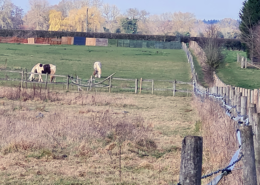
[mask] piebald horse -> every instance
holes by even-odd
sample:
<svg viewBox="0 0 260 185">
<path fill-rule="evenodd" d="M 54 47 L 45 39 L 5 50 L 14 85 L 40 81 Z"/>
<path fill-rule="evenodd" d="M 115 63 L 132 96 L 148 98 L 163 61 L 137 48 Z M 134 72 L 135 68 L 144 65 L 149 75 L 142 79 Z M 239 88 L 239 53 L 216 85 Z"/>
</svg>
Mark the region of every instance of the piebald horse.
<svg viewBox="0 0 260 185">
<path fill-rule="evenodd" d="M 38 73 L 39 75 L 39 80 L 37 81 L 42 82 L 43 82 L 41 75 L 42 74 L 50 74 L 50 82 L 52 82 L 55 77 L 52 75 L 55 75 L 56 71 L 56 66 L 52 64 L 43 64 L 39 63 L 37 64 L 32 68 L 31 72 L 34 73 Z M 34 74 L 31 74 L 29 78 L 30 81 L 32 81 L 36 78 L 34 78 Z"/>
<path fill-rule="evenodd" d="M 102 74 L 101 66 L 102 68 L 101 62 L 98 61 L 94 63 L 94 69 L 93 76 L 100 78 L 101 78 L 101 72 Z"/>
</svg>

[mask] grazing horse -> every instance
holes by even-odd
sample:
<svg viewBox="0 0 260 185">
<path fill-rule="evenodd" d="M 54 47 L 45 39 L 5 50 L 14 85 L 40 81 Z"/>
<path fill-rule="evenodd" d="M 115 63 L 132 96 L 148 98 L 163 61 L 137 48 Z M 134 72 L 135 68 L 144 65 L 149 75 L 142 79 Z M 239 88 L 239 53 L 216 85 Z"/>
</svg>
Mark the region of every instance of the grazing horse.
<svg viewBox="0 0 260 185">
<path fill-rule="evenodd" d="M 50 74 L 50 82 L 52 82 L 54 78 L 53 74 L 54 75 L 56 71 L 56 66 L 52 64 L 41 64 L 40 63 L 36 64 L 32 69 L 31 72 L 34 73 L 38 73 L 39 75 L 39 80 L 37 81 L 41 82 L 43 81 L 41 75 L 42 74 Z M 29 78 L 30 81 L 33 81 L 34 79 L 34 74 L 31 74 Z"/>
<path fill-rule="evenodd" d="M 93 76 L 100 78 L 101 78 L 101 72 L 102 74 L 101 66 L 102 68 L 101 62 L 98 62 L 98 61 L 94 63 L 94 69 Z"/>
</svg>

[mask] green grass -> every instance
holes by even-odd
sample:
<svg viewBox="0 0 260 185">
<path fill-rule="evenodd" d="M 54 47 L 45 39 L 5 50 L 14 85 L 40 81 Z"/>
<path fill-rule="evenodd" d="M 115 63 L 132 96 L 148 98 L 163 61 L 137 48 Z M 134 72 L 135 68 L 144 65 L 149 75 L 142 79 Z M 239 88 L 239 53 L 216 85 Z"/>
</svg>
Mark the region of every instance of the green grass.
<svg viewBox="0 0 260 185">
<path fill-rule="evenodd" d="M 240 51 L 234 51 L 224 50 L 223 52 L 225 55 L 225 62 L 222 64 L 220 66 L 216 71 L 217 74 L 220 79 L 225 83 L 229 85 L 246 88 L 249 89 L 256 89 L 260 87 L 260 72 L 258 69 L 250 67 L 249 65 L 247 69 L 241 69 L 240 64 L 236 62 L 237 58 L 237 53 L 245 57 L 247 53 Z"/>
<path fill-rule="evenodd" d="M 93 71 L 93 63 L 99 60 L 102 64 L 102 76 L 105 77 L 115 72 L 116 72 L 115 77 L 128 78 L 134 78 L 170 80 L 190 81 L 190 71 L 184 51 L 180 50 L 163 49 L 165 50 L 156 49 L 128 48 L 112 47 L 99 47 L 83 46 L 61 45 L 44 46 L 36 45 L 8 44 L 0 44 L 0 67 L 5 65 L 5 61 L 8 68 L 17 70 L 26 69 L 30 71 L 33 66 L 38 63 L 48 64 L 48 62 L 57 66 L 57 70 L 56 74 L 78 76 L 84 79 L 89 79 Z"/>
<path fill-rule="evenodd" d="M 198 80 L 201 85 L 205 87 L 208 87 L 208 83 L 207 85 L 204 79 L 204 74 L 202 68 L 199 63 L 196 57 L 193 53 L 194 52 L 191 52 L 193 57 L 194 66 L 196 73 L 197 71 Z"/>
</svg>

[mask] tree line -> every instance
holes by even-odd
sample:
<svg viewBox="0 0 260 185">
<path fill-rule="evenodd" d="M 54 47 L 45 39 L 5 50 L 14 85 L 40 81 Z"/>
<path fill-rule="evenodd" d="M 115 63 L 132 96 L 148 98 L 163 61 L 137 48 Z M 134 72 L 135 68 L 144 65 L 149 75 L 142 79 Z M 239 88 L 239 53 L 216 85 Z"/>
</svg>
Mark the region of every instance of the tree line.
<svg viewBox="0 0 260 185">
<path fill-rule="evenodd" d="M 19 29 L 40 30 L 59 31 L 98 32 L 119 33 L 138 34 L 161 35 L 174 35 L 193 36 L 193 37 L 205 35 L 205 29 L 209 23 L 218 25 L 219 31 L 219 38 L 237 38 L 239 34 L 238 21 L 229 18 L 221 20 L 197 20 L 194 14 L 187 12 L 171 12 L 159 14 L 151 14 L 145 10 L 140 10 L 136 8 L 129 8 L 123 14 L 116 5 L 106 4 L 102 3 L 102 0 L 61 0 L 58 4 L 51 6 L 47 0 L 28 0 L 30 8 L 26 13 L 24 11 L 9 0 L 0 0 L 0 29 Z"/>
</svg>

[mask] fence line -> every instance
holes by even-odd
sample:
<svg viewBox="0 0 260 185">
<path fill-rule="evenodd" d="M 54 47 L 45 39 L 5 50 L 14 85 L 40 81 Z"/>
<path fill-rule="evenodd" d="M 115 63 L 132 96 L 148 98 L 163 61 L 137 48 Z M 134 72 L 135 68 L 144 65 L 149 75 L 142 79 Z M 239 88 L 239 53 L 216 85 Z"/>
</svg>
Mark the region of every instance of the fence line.
<svg viewBox="0 0 260 185">
<path fill-rule="evenodd" d="M 48 74 L 41 74 L 43 79 L 45 75 L 45 82 L 30 81 L 27 79 L 28 75 L 34 74 L 35 75 L 39 75 L 39 73 L 27 72 L 27 70 L 25 71 L 20 71 L 6 70 L 0 69 L 0 72 L 11 73 L 16 73 L 21 75 L 21 77 L 19 78 L 10 78 L 7 76 L 3 77 L 5 78 L 0 78 L 0 80 L 5 81 L 14 81 L 21 82 L 21 87 L 23 87 L 23 83 L 25 83 L 27 88 L 27 83 L 38 84 L 45 84 L 45 88 L 47 88 L 49 84 L 59 85 L 60 84 L 66 85 L 66 89 L 69 90 L 71 84 L 78 86 L 78 92 L 79 90 L 83 91 L 82 87 L 86 87 L 87 91 L 92 89 L 93 88 L 108 88 L 108 89 L 110 93 L 112 88 L 117 88 L 127 90 L 134 90 L 137 95 L 138 91 L 138 88 L 140 94 L 142 90 L 151 91 L 152 95 L 156 91 L 162 92 L 163 91 L 172 91 L 174 97 L 176 92 L 186 93 L 190 93 L 194 92 L 192 90 L 184 89 L 177 89 L 176 86 L 177 84 L 182 85 L 192 85 L 192 82 L 185 82 L 174 80 L 166 80 L 140 79 L 132 79 L 118 78 L 114 78 L 115 73 L 112 74 L 107 77 L 101 81 L 100 82 L 96 82 L 96 81 L 91 75 L 91 78 L 85 81 L 78 77 L 78 76 L 75 78 L 71 76 L 67 75 L 52 75 L 55 77 L 59 77 L 64 78 L 64 82 L 51 82 L 51 83 L 46 81 L 47 79 Z M 124 81 L 135 82 L 135 83 L 134 87 L 121 87 L 112 85 L 112 80 L 115 81 Z M 172 88 L 155 88 L 153 83 L 157 81 L 158 82 L 168 82 L 173 84 Z M 142 86 L 142 83 L 151 83 L 151 88 Z M 109 84 L 103 84 L 107 82 Z"/>
<path fill-rule="evenodd" d="M 243 96 L 239 88 L 221 87 L 218 90 L 218 87 L 206 88 L 203 87 L 197 83 L 197 76 L 196 72 L 194 68 L 193 59 L 191 53 L 187 47 L 186 44 L 182 43 L 182 47 L 186 54 L 191 67 L 193 79 L 194 94 L 201 99 L 202 102 L 205 98 L 209 98 L 213 101 L 218 103 L 222 106 L 226 113 L 232 120 L 236 121 L 238 126 L 242 126 L 243 133 L 245 132 L 244 128 L 251 130 L 252 130 L 251 126 L 248 128 L 249 125 L 252 125 L 257 128 L 252 128 L 257 138 L 259 138 L 257 130 L 258 126 L 256 122 L 255 123 L 256 118 L 252 120 L 252 116 L 256 111 L 256 109 L 252 109 L 252 115 L 247 115 L 247 100 L 253 101 L 247 96 Z M 223 176 L 228 175 L 234 168 L 235 164 L 243 158 L 244 171 L 247 175 L 243 177 L 243 182 L 247 184 L 257 184 L 255 176 L 257 166 L 259 169 L 260 163 L 259 166 L 252 165 L 252 158 L 255 159 L 255 155 L 249 156 L 247 147 L 252 147 L 248 150 L 254 150 L 254 145 L 253 143 L 249 146 L 248 142 L 249 138 L 248 134 L 241 135 L 240 129 L 237 129 L 236 134 L 239 146 L 238 150 L 236 151 L 227 167 L 212 173 L 202 176 L 202 178 L 206 178 L 215 174 L 221 172 L 221 174 L 214 178 L 208 185 L 213 185 L 217 184 L 221 180 Z M 255 148 L 254 154 L 259 155 L 259 148 Z M 244 143 L 240 140 L 248 141 Z M 242 147 L 243 152 L 244 153 L 240 152 Z M 247 171 L 253 172 L 248 174 Z M 247 94 L 251 95 L 251 91 Z M 254 104 L 253 107 L 257 107 Z M 249 161 L 251 161 L 249 165 Z"/>
</svg>

